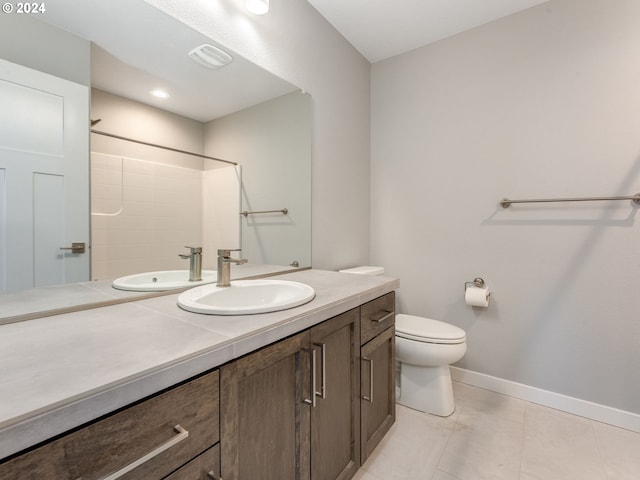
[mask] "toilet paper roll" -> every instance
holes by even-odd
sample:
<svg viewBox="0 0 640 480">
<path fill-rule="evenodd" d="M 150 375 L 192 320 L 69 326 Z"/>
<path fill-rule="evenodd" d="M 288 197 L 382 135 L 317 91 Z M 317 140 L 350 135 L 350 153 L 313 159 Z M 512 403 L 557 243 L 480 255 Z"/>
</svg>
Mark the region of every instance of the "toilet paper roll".
<svg viewBox="0 0 640 480">
<path fill-rule="evenodd" d="M 490 291 L 486 288 L 482 288 L 474 287 L 470 286 L 465 289 L 465 303 L 471 306 L 488 307 L 489 303 Z"/>
</svg>

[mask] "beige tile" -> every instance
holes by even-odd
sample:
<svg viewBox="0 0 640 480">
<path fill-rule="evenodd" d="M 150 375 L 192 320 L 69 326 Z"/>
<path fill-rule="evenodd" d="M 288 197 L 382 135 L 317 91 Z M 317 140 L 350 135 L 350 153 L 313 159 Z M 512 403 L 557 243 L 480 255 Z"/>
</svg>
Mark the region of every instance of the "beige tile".
<svg viewBox="0 0 640 480">
<path fill-rule="evenodd" d="M 546 480 L 569 480 L 573 479 L 588 480 L 602 480 L 606 478 L 602 462 L 596 442 L 593 422 L 585 419 L 546 408 L 534 405 L 530 405 L 527 409 L 525 423 L 525 435 L 522 456 L 522 471 L 528 478 Z"/>
<path fill-rule="evenodd" d="M 363 469 L 360 469 L 355 475 L 352 480 L 383 480 L 379 477 L 375 476 L 369 473 Z"/>
<path fill-rule="evenodd" d="M 523 414 L 528 403 L 524 401 L 494 392 L 453 381 L 454 393 L 459 410 L 470 407 L 476 410 L 481 411 L 489 415 L 494 414 L 501 416 L 507 414 L 516 416 L 518 422 Z"/>
<path fill-rule="evenodd" d="M 399 404 L 396 405 L 396 422 L 394 426 L 400 430 L 402 435 L 413 438 L 427 438 L 428 436 L 437 432 L 442 432 L 449 434 L 455 429 L 455 419 L 457 416 L 442 417 L 421 412 Z"/>
<path fill-rule="evenodd" d="M 457 406 L 456 412 L 448 418 L 433 416 L 398 405 L 396 423 L 355 478 L 359 480 L 401 479 L 406 480 L 576 480 L 637 480 L 640 476 L 640 434 L 628 431 L 467 385 L 453 382 Z"/>
<path fill-rule="evenodd" d="M 437 470 L 434 474 L 431 480 L 462 480 L 460 479 L 440 470 Z"/>
<path fill-rule="evenodd" d="M 441 471 L 461 480 L 503 479 L 510 480 L 519 478 L 524 421 L 525 403 L 520 401 L 480 389 L 466 389 L 465 395 L 459 398 L 460 412 L 456 422 L 456 427 L 444 451 L 438 467 Z"/>
<path fill-rule="evenodd" d="M 605 472 L 608 474 L 607 479 L 614 480 L 635 480 L 640 478 L 640 434 L 604 424 L 594 422 L 594 426 L 598 447 L 603 459 Z"/>
<path fill-rule="evenodd" d="M 541 478 L 536 476 L 535 477 L 523 472 L 521 472 L 519 479 L 520 480 L 545 480 Z"/>
<path fill-rule="evenodd" d="M 430 480 L 453 428 L 454 423 L 446 419 L 426 414 L 398 405 L 396 422 L 389 432 L 367 461 L 363 467 L 367 472 L 380 478 L 401 480 L 408 479 L 421 479 Z"/>
</svg>

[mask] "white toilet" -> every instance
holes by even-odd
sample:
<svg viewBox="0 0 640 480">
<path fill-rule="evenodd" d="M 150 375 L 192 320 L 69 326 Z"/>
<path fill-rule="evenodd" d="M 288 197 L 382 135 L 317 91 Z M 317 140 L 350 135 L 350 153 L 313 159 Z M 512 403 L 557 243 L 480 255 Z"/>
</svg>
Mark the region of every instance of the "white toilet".
<svg viewBox="0 0 640 480">
<path fill-rule="evenodd" d="M 400 363 L 400 392 L 398 403 L 417 410 L 440 416 L 450 416 L 455 409 L 455 404 L 449 365 L 461 359 L 467 351 L 465 331 L 451 324 L 422 317 L 403 314 L 397 314 L 396 319 L 396 358 Z"/>
<path fill-rule="evenodd" d="M 455 406 L 449 365 L 461 359 L 467 351 L 466 334 L 463 329 L 447 323 L 413 315 L 400 314 L 396 316 L 396 358 L 400 365 L 400 393 L 397 399 L 398 403 L 417 410 L 440 416 L 449 416 L 454 412 Z M 364 266 L 339 271 L 346 273 L 372 275 L 381 275 L 385 270 L 381 267 Z"/>
</svg>

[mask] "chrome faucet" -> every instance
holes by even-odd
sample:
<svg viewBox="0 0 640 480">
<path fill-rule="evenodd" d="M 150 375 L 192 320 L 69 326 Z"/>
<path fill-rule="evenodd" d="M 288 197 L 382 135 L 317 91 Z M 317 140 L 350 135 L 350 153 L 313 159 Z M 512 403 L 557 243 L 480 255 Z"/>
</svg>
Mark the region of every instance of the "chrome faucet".
<svg viewBox="0 0 640 480">
<path fill-rule="evenodd" d="M 189 281 L 202 281 L 202 247 L 194 247 L 184 246 L 190 249 L 190 255 L 180 254 L 179 253 L 179 257 L 185 259 L 190 259 L 189 277 Z"/>
<path fill-rule="evenodd" d="M 235 259 L 230 257 L 232 251 L 242 251 L 239 249 L 220 249 L 216 252 L 218 253 L 217 266 L 217 282 L 216 286 L 221 287 L 226 287 L 230 286 L 230 267 L 232 263 L 238 265 L 249 262 L 247 259 Z"/>
</svg>

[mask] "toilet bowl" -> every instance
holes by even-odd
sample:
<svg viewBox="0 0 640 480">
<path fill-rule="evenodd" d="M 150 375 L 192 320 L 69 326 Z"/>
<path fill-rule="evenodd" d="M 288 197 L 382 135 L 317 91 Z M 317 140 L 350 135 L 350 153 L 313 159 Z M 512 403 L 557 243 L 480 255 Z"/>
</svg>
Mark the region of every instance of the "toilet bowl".
<svg viewBox="0 0 640 480">
<path fill-rule="evenodd" d="M 453 395 L 449 365 L 461 359 L 467 351 L 467 340 L 465 331 L 448 323 L 412 315 L 398 314 L 396 318 L 396 360 L 399 364 L 400 369 L 398 393 L 396 395 L 397 402 L 411 408 L 443 417 L 447 417 L 452 414 L 456 407 Z M 340 272 L 364 275 L 384 275 L 384 267 L 363 266 L 340 270 Z"/>
<path fill-rule="evenodd" d="M 449 416 L 454 412 L 455 406 L 449 365 L 461 359 L 467 351 L 465 331 L 451 324 L 418 316 L 399 314 L 396 317 L 396 359 L 400 364 L 400 393 L 398 403 L 417 410 L 440 416 Z"/>
</svg>

